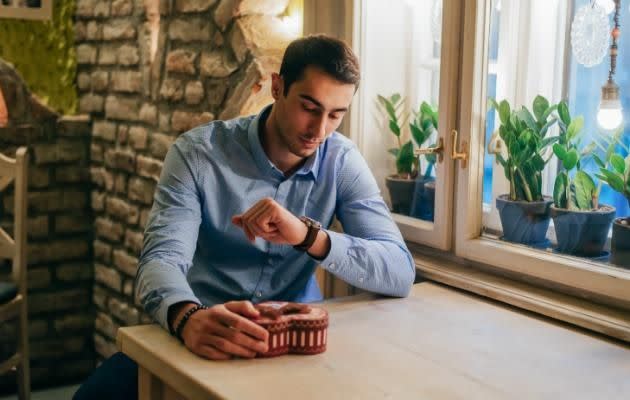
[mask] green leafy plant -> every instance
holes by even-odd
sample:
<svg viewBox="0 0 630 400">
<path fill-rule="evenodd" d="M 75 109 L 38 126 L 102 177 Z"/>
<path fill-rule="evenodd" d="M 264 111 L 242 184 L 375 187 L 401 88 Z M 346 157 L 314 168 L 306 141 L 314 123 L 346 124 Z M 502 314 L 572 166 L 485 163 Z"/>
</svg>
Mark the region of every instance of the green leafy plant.
<svg viewBox="0 0 630 400">
<path fill-rule="evenodd" d="M 559 141 L 553 145 L 553 152 L 561 162 L 562 170 L 558 173 L 554 185 L 554 205 L 559 208 L 570 210 L 597 210 L 599 206 L 599 197 L 601 190 L 601 182 L 597 184 L 591 175 L 583 169 L 583 162 L 585 158 L 591 156 L 600 167 L 606 169 L 608 163 L 612 160 L 615 144 L 618 140 L 620 132 L 605 146 L 595 140 L 581 150 L 582 132 L 584 121 L 582 115 L 572 119 L 569 112 L 567 104 L 563 101 L 558 106 L 559 126 L 560 130 Z M 603 159 L 595 153 L 597 147 L 601 148 L 604 154 Z"/>
<path fill-rule="evenodd" d="M 500 154 L 496 155 L 497 159 L 504 169 L 504 173 L 510 184 L 509 199 L 515 201 L 526 201 L 530 202 L 543 200 L 542 189 L 542 171 L 551 157 L 544 154 L 550 145 L 557 141 L 559 137 L 546 137 L 548 130 L 558 119 L 551 114 L 558 106 L 550 105 L 547 99 L 539 95 L 533 100 L 533 114 L 524 106 L 519 110 L 512 110 L 508 102 L 504 100 L 499 103 L 494 99 L 489 99 L 489 109 L 497 110 L 500 120 L 499 134 L 507 148 L 507 159 Z"/>
<path fill-rule="evenodd" d="M 403 143 L 403 128 L 406 118 L 403 110 L 404 100 L 399 93 L 395 93 L 388 97 L 378 95 L 378 101 L 387 114 L 389 129 L 397 139 L 399 147 L 390 149 L 389 152 L 396 157 L 396 161 L 397 173 L 399 177 L 412 178 L 416 177 L 421 169 L 419 159 L 414 153 L 414 141 L 419 148 L 425 143 L 437 129 L 438 117 L 438 111 L 432 107 L 426 102 L 422 102 L 417 112 L 415 112 L 413 117 L 409 124 L 412 140 Z M 434 154 L 427 154 L 425 157 L 428 163 L 424 175 L 426 177 L 430 176 L 433 166 L 436 162 L 436 158 Z"/>
<path fill-rule="evenodd" d="M 630 153 L 625 159 L 620 155 L 612 152 L 616 144 L 622 145 L 628 153 L 629 149 L 621 144 L 618 139 L 621 133 L 620 131 L 616 139 L 608 147 L 607 152 L 611 152 L 609 165 L 613 167 L 610 170 L 607 165 L 599 159 L 595 159 L 600 169 L 600 174 L 595 175 L 601 180 L 599 181 L 608 184 L 611 188 L 625 197 L 630 205 Z"/>
<path fill-rule="evenodd" d="M 417 146 L 420 147 L 435 133 L 437 133 L 438 122 L 439 118 L 438 114 L 438 110 L 434 108 L 426 102 L 423 101 L 420 106 L 409 125 L 411 134 Z M 427 161 L 427 165 L 424 171 L 423 179 L 428 179 L 431 175 L 434 166 L 436 162 L 436 154 L 432 153 L 433 154 L 425 154 L 424 157 Z M 421 172 L 420 158 L 416 158 L 417 166 L 417 170 Z M 428 147 L 435 147 L 437 143 L 434 143 Z"/>
</svg>

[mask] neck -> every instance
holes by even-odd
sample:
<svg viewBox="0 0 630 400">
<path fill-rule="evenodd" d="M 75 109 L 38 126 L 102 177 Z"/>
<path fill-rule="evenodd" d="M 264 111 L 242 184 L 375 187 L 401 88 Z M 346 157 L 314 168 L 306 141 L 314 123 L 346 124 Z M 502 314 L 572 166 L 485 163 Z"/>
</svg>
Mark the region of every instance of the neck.
<svg viewBox="0 0 630 400">
<path fill-rule="evenodd" d="M 306 158 L 299 157 L 289 151 L 285 143 L 283 143 L 279 133 L 279 129 L 277 121 L 277 115 L 275 111 L 275 103 L 271 109 L 269 114 L 262 126 L 260 133 L 261 144 L 265 153 L 271 162 L 287 176 L 289 176 L 305 163 Z"/>
</svg>

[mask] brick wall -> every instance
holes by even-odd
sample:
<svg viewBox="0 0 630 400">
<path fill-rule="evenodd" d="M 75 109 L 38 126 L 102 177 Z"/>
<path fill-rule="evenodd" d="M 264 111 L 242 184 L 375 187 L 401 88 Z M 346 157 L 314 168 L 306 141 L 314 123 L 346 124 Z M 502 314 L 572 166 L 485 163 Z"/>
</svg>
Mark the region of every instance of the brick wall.
<svg viewBox="0 0 630 400">
<path fill-rule="evenodd" d="M 81 111 L 91 115 L 93 122 L 89 173 L 94 189 L 89 200 L 94 216 L 94 276 L 93 299 L 96 307 L 94 345 L 99 357 L 107 357 L 116 351 L 115 338 L 118 327 L 150 322 L 132 298 L 132 286 L 142 245 L 143 231 L 153 199 L 153 194 L 166 152 L 177 136 L 195 126 L 219 118 L 224 119 L 258 112 L 263 105 L 270 103 L 270 72 L 278 70 L 281 56 L 290 38 L 283 29 L 278 15 L 286 8 L 288 0 L 135 0 L 78 0 L 76 15 L 77 52 L 79 67 L 77 79 Z"/>
<path fill-rule="evenodd" d="M 35 387 L 54 383 L 73 382 L 83 377 L 93 369 L 95 358 L 92 342 L 94 311 L 91 300 L 93 268 L 91 251 L 92 217 L 89 201 L 91 190 L 88 171 L 88 159 L 91 128 L 88 116 L 61 117 L 50 111 L 31 95 L 21 79 L 11 66 L 0 60 L 0 86 L 8 111 L 8 120 L 0 126 L 0 152 L 12 158 L 18 146 L 28 146 L 30 159 L 28 181 L 28 246 L 27 250 L 28 272 L 28 299 L 32 379 Z M 14 202 L 12 186 L 0 195 L 0 225 L 12 235 L 12 217 Z M 15 351 L 16 322 L 0 323 L 0 359 Z M 15 374 L 0 375 L 0 392 L 15 391 Z M 10 273 L 9 262 L 0 264 L 0 279 L 7 280 Z"/>
</svg>

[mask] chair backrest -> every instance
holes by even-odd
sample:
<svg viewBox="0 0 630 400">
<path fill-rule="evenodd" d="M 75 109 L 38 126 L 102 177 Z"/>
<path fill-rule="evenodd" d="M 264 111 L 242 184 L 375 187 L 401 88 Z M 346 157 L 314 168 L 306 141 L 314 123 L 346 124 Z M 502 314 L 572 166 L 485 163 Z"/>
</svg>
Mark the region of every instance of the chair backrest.
<svg viewBox="0 0 630 400">
<path fill-rule="evenodd" d="M 27 287 L 26 278 L 26 265 L 27 191 L 28 156 L 26 147 L 20 147 L 16 152 L 16 158 L 12 159 L 0 154 L 0 192 L 5 190 L 10 183 L 14 181 L 14 205 L 13 238 L 4 229 L 0 228 L 0 259 L 12 259 L 12 279 L 18 286 L 18 292 L 25 296 Z"/>
</svg>

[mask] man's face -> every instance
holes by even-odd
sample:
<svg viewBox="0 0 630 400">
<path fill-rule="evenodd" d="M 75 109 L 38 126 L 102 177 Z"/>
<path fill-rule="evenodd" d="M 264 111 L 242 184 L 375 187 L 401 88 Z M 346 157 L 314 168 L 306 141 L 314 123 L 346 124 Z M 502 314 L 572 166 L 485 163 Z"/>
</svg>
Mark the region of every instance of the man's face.
<svg viewBox="0 0 630 400">
<path fill-rule="evenodd" d="M 282 77 L 273 74 L 272 91 L 273 96 L 276 101 L 275 105 L 276 119 L 278 127 L 278 141 L 291 153 L 299 157 L 307 157 L 314 153 L 318 146 L 322 144 L 329 135 L 339 127 L 343 117 L 347 111 L 355 91 L 355 85 L 340 82 L 316 67 L 307 67 L 302 79 L 293 83 L 285 97 Z"/>
</svg>

